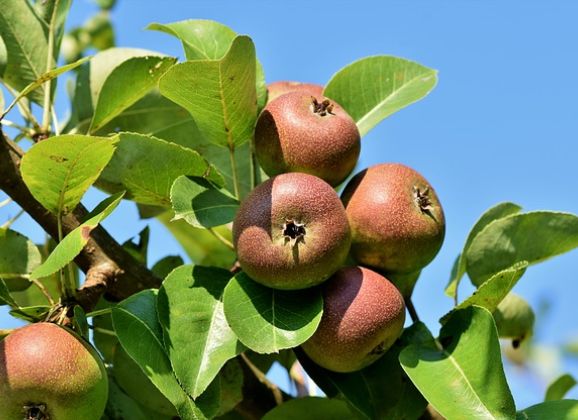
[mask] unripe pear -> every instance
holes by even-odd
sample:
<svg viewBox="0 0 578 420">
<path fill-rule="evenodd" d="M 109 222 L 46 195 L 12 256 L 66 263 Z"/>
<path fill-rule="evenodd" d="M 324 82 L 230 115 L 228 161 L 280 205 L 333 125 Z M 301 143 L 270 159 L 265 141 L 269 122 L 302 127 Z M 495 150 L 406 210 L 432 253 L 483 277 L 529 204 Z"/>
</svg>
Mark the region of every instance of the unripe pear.
<svg viewBox="0 0 578 420">
<path fill-rule="evenodd" d="M 278 289 L 302 289 L 316 285 L 326 280 L 341 267 L 349 251 L 350 243 L 350 231 L 344 208 L 335 191 L 324 181 L 314 176 L 302 173 L 289 173 L 276 176 L 257 186 L 246 198 L 240 206 L 233 224 L 233 240 L 241 268 L 254 280 L 266 286 Z"/>
<path fill-rule="evenodd" d="M 300 82 L 292 81 L 279 81 L 271 83 L 267 86 L 268 92 L 268 102 L 272 101 L 278 97 L 284 94 L 297 91 L 309 94 L 313 96 L 322 96 L 323 90 L 323 86 L 315 84 L 309 83 Z"/>
<path fill-rule="evenodd" d="M 370 167 L 354 176 L 343 191 L 342 196 L 352 231 L 352 256 L 361 264 L 376 268 L 386 273 L 399 274 L 417 273 L 433 259 L 441 247 L 445 233 L 445 222 L 443 210 L 434 189 L 418 172 L 404 165 L 395 163 L 385 163 Z"/>
<path fill-rule="evenodd" d="M 23 327 L 9 334 L 0 344 L 0 419 L 5 420 L 35 419 L 42 420 L 99 420 L 104 412 L 108 394 L 108 380 L 104 365 L 97 353 L 89 344 L 72 332 L 53 323 L 38 323 Z"/>
<path fill-rule="evenodd" d="M 354 120 L 335 102 L 325 97 L 301 92 L 292 92 L 283 95 L 268 103 L 259 116 L 255 130 L 255 151 L 259 162 L 264 171 L 270 176 L 288 172 L 301 172 L 318 176 L 333 186 L 337 186 L 351 173 L 357 162 L 360 151 L 360 135 Z"/>
<path fill-rule="evenodd" d="M 514 347 L 518 347 L 521 342 L 532 335 L 535 319 L 534 313 L 527 301 L 517 294 L 510 292 L 506 296 L 499 304 L 493 314 L 499 336 L 503 338 L 512 338 Z"/>
<path fill-rule="evenodd" d="M 337 372 L 352 372 L 362 369 L 379 359 L 394 343 L 402 332 L 405 319 L 405 304 L 402 296 L 395 286 L 384 277 L 369 269 L 362 267 L 347 267 L 339 270 L 323 285 L 324 311 L 319 327 L 311 338 L 302 345 L 304 352 L 317 364 L 329 370 Z"/>
</svg>

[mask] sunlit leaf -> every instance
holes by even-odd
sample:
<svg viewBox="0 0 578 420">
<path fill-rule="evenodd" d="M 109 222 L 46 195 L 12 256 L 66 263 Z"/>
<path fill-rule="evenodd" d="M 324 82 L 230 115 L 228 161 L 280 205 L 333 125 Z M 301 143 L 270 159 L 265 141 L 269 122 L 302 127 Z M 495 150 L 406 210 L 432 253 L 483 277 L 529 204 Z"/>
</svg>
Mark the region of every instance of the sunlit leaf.
<svg viewBox="0 0 578 420">
<path fill-rule="evenodd" d="M 323 310 L 323 300 L 319 289 L 310 289 L 294 291 L 281 291 L 265 287 L 253 281 L 245 273 L 239 273 L 231 280 L 225 289 L 224 298 L 224 309 L 228 323 L 243 344 L 253 350 L 260 353 L 271 353 L 298 346 L 312 336 L 320 322 Z"/>
<path fill-rule="evenodd" d="M 103 200 L 87 217 L 88 219 L 67 235 L 56 247 L 44 262 L 31 273 L 30 277 L 36 279 L 48 276 L 62 268 L 76 257 L 82 250 L 88 241 L 90 233 L 103 220 L 111 214 L 113 210 L 117 207 L 123 197 L 123 193 L 118 193 Z"/>
<path fill-rule="evenodd" d="M 499 342 L 495 325 L 491 313 L 485 309 L 475 306 L 471 306 L 454 313 L 441 330 L 439 339 L 442 349 L 432 343 L 413 344 L 405 348 L 400 355 L 400 363 L 415 385 L 429 402 L 443 417 L 450 418 L 487 419 L 487 418 L 508 419 L 515 417 L 515 406 L 503 370 Z"/>
<path fill-rule="evenodd" d="M 549 401 L 560 400 L 564 398 L 568 391 L 574 387 L 577 383 L 576 379 L 572 375 L 568 374 L 564 374 L 559 377 L 548 386 L 545 397 L 545 401 Z"/>
<path fill-rule="evenodd" d="M 2 73 L 2 78 L 6 84 L 19 91 L 35 81 L 47 70 L 48 41 L 43 24 L 37 17 L 28 1 L 0 0 L 0 36 L 3 40 L 6 53 L 6 65 Z M 43 87 L 30 93 L 30 98 L 38 104 L 42 104 L 45 88 Z"/>
<path fill-rule="evenodd" d="M 468 235 L 467 239 L 462 251 L 456 261 L 449 281 L 445 291 L 446 295 L 457 298 L 457 292 L 460 280 L 466 272 L 466 260 L 465 255 L 471 243 L 477 234 L 488 224 L 493 221 L 521 211 L 521 207 L 514 203 L 504 202 L 493 207 L 486 211 L 475 224 Z"/>
<path fill-rule="evenodd" d="M 114 329 L 122 346 L 129 356 L 136 362 L 151 381 L 176 408 L 181 418 L 204 419 L 205 416 L 192 400 L 179 385 L 172 371 L 169 359 L 164 349 L 162 334 L 162 328 L 157 318 L 157 308 L 156 299 L 157 291 L 151 289 L 137 293 L 113 308 L 112 316 Z"/>
<path fill-rule="evenodd" d="M 166 207 L 170 207 L 170 189 L 175 179 L 182 175 L 205 177 L 218 184 L 222 184 L 222 178 L 216 170 L 210 167 L 207 161 L 195 151 L 169 142 L 152 137 L 133 133 L 120 133 L 117 150 L 99 179 L 98 185 L 109 191 L 127 190 L 127 198 L 140 203 Z"/>
<path fill-rule="evenodd" d="M 336 73 L 326 85 L 324 94 L 338 103 L 347 111 L 356 122 L 361 135 L 363 136 L 381 121 L 390 115 L 427 95 L 435 86 L 437 82 L 437 71 L 408 60 L 391 56 L 372 56 L 357 61 L 348 65 Z"/>
<path fill-rule="evenodd" d="M 64 214 L 73 210 L 80 201 L 83 195 L 98 177 L 113 155 L 117 139 L 111 138 L 92 137 L 79 135 L 64 135 L 52 137 L 36 144 L 23 156 L 21 165 L 22 177 L 33 196 L 47 209 L 55 214 Z"/>
<path fill-rule="evenodd" d="M 578 247 L 578 216 L 572 214 L 544 211 L 536 211 L 527 213 L 511 215 L 491 222 L 476 235 L 466 253 L 467 272 L 474 285 L 479 285 L 496 273 L 521 261 L 526 261 L 530 264 L 534 264 Z"/>
<path fill-rule="evenodd" d="M 158 302 L 159 319 L 163 328 L 164 342 L 177 378 L 188 394 L 195 398 L 202 394 L 217 375 L 226 362 L 245 350 L 228 324 L 223 309 L 223 291 L 232 274 L 228 270 L 206 267 L 186 265 L 176 269 L 164 280 L 163 285 L 159 291 Z"/>
<path fill-rule="evenodd" d="M 155 87 L 162 74 L 176 62 L 175 58 L 155 56 L 131 57 L 113 69 L 106 79 L 100 91 L 91 125 L 90 132 L 94 133 L 144 96 Z"/>
<path fill-rule="evenodd" d="M 162 94 L 188 110 L 195 120 L 200 130 L 208 141 L 234 150 L 235 146 L 243 144 L 251 139 L 257 115 L 255 76 L 256 72 L 255 49 L 250 37 L 240 36 L 235 39 L 226 55 L 220 60 L 196 60 L 175 65 L 161 77 L 159 87 Z"/>
<path fill-rule="evenodd" d="M 473 294 L 457 306 L 447 314 L 442 317 L 440 321 L 443 325 L 448 320 L 455 311 L 471 306 L 476 305 L 485 308 L 491 312 L 495 311 L 499 304 L 513 288 L 524 273 L 529 263 L 523 261 L 494 275 L 480 286 Z"/>
<path fill-rule="evenodd" d="M 573 420 L 578 418 L 578 400 L 559 400 L 555 401 L 550 401 L 538 404 L 525 409 L 518 412 L 516 416 L 516 420 L 537 420 L 556 419 Z"/>
</svg>

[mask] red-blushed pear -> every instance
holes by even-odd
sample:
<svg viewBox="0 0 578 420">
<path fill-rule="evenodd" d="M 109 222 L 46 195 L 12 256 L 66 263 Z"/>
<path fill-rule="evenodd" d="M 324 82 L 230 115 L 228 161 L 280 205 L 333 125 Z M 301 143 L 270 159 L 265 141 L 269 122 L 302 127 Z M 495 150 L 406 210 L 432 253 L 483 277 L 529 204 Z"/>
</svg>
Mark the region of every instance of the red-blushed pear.
<svg viewBox="0 0 578 420">
<path fill-rule="evenodd" d="M 316 285 L 324 281 L 341 267 L 349 251 L 350 243 L 350 231 L 344 208 L 336 192 L 324 181 L 314 176 L 301 173 L 289 173 L 276 176 L 257 186 L 246 198 L 241 205 L 233 224 L 233 240 L 241 268 L 254 280 L 266 286 L 278 289 L 302 289 Z"/>
<path fill-rule="evenodd" d="M 323 93 L 323 86 L 317 84 L 293 81 L 278 81 L 270 83 L 267 87 L 268 93 L 268 102 L 272 101 L 278 97 L 284 94 L 297 91 L 300 92 L 307 93 L 313 96 L 321 96 Z"/>
<path fill-rule="evenodd" d="M 99 420 L 103 415 L 108 395 L 108 380 L 106 370 L 99 356 L 89 343 L 67 329 L 51 323 L 38 323 L 25 326 L 9 334 L 4 340 L 0 341 L 0 419 L 5 420 L 20 420 L 24 419 L 45 420 Z"/>
<path fill-rule="evenodd" d="M 360 135 L 354 120 L 335 102 L 323 96 L 299 92 L 292 92 L 283 95 L 268 103 L 259 116 L 255 130 L 255 151 L 259 162 L 265 172 L 270 176 L 291 172 L 302 172 L 320 177 L 331 185 L 336 186 L 343 182 L 356 165 L 360 151 Z"/>
<path fill-rule="evenodd" d="M 339 270 L 323 285 L 324 311 L 319 327 L 312 337 L 301 346 L 312 361 L 329 370 L 337 372 L 351 372 L 359 370 L 371 364 L 389 349 L 402 333 L 405 317 L 405 302 L 397 288 L 387 279 L 374 271 L 362 267 L 347 267 Z"/>
<path fill-rule="evenodd" d="M 432 260 L 438 252 L 443 242 L 445 231 L 445 222 L 443 210 L 435 191 L 425 178 L 413 169 L 399 163 L 385 163 L 369 167 L 352 178 L 342 193 L 342 199 L 346 209 L 352 231 L 352 239 L 351 254 L 359 263 L 393 275 L 403 275 L 418 272 Z"/>
</svg>

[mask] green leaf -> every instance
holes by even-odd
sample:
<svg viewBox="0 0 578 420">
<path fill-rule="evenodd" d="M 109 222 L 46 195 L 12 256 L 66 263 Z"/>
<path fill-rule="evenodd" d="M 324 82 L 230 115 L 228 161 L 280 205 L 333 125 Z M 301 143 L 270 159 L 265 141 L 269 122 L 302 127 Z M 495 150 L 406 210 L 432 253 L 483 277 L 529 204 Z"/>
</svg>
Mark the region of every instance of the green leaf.
<svg viewBox="0 0 578 420">
<path fill-rule="evenodd" d="M 93 340 L 94 344 L 107 363 L 112 363 L 116 347 L 119 342 L 113 329 L 112 318 L 111 314 L 101 314 L 103 315 L 96 316 L 92 318 L 93 332 Z M 94 309 L 96 311 L 111 308 L 115 305 L 101 298 Z"/>
<path fill-rule="evenodd" d="M 176 268 L 184 264 L 182 257 L 175 255 L 168 255 L 155 263 L 151 270 L 157 277 L 163 279 L 172 271 Z"/>
<path fill-rule="evenodd" d="M 254 351 L 261 353 L 271 353 L 300 345 L 313 335 L 319 324 L 323 310 L 323 301 L 320 290 L 316 288 L 296 291 L 282 291 L 268 288 L 253 281 L 245 273 L 239 273 L 231 280 L 225 289 L 224 296 L 224 308 L 227 321 L 242 343 Z"/>
<path fill-rule="evenodd" d="M 408 60 L 391 56 L 372 56 L 357 61 L 348 65 L 336 73 L 327 84 L 324 90 L 324 95 L 336 101 L 347 111 L 356 122 L 362 137 L 383 119 L 427 95 L 435 86 L 437 82 L 437 71 Z"/>
<path fill-rule="evenodd" d="M 166 24 L 154 23 L 150 24 L 147 29 L 163 32 L 176 37 L 182 42 L 187 60 L 220 60 L 226 54 L 237 34 L 227 26 L 217 22 L 209 20 L 194 20 L 190 19 Z"/>
<path fill-rule="evenodd" d="M 61 67 L 56 68 L 44 73 L 36 80 L 25 87 L 16 97 L 8 107 L 2 114 L 3 118 L 21 99 L 41 86 L 46 82 L 54 79 L 60 75 L 73 69 L 76 68 L 85 63 L 91 58 L 89 57 L 85 57 L 73 63 L 68 64 Z M 3 108 L 0 106 L 0 110 Z"/>
<path fill-rule="evenodd" d="M 195 150 L 219 170 L 225 179 L 225 185 L 229 191 L 234 191 L 234 187 L 230 153 L 219 146 L 208 142 L 199 131 L 198 127 L 189 113 L 177 104 L 161 96 L 157 90 L 153 90 L 135 104 L 125 110 L 102 128 L 95 133 L 99 135 L 106 135 L 122 131 L 138 133 L 156 137 Z M 251 158 L 250 141 L 234 149 L 234 155 L 236 163 L 236 170 L 241 196 L 245 196 L 252 188 L 251 179 L 253 168 Z M 85 120 L 76 127 L 78 131 L 83 132 L 87 130 L 90 120 Z"/>
<path fill-rule="evenodd" d="M 559 400 L 555 401 L 550 401 L 538 404 L 525 409 L 517 413 L 516 420 L 543 420 L 547 419 L 568 420 L 572 420 L 578 418 L 578 400 Z"/>
<path fill-rule="evenodd" d="M 545 401 L 549 401 L 562 400 L 568 391 L 576 385 L 577 383 L 576 379 L 570 374 L 564 374 L 559 377 L 553 382 L 548 386 L 545 397 Z"/>
<path fill-rule="evenodd" d="M 31 241 L 23 235 L 17 232 L 7 229 L 0 228 L 0 276 L 4 281 L 9 290 L 13 291 L 26 289 L 32 283 L 25 277 L 41 264 L 42 258 L 38 247 Z"/>
<path fill-rule="evenodd" d="M 138 364 L 125 352 L 120 344 L 114 350 L 114 355 L 112 371 L 115 379 L 118 384 L 125 393 L 144 407 L 159 412 L 172 416 L 177 416 L 177 411 L 173 405 L 158 389 L 149 379 Z"/>
<path fill-rule="evenodd" d="M 1 36 L 0 37 L 0 79 L 2 79 L 7 66 L 7 59 L 8 59 L 6 46 Z"/>
<path fill-rule="evenodd" d="M 400 363 L 414 384 L 441 415 L 447 418 L 490 419 L 512 419 L 515 415 L 515 406 L 503 370 L 499 342 L 495 325 L 491 313 L 485 309 L 475 306 L 471 306 L 454 313 L 441 330 L 439 340 L 443 349 L 431 344 L 411 344 L 400 353 Z"/>
<path fill-rule="evenodd" d="M 167 24 L 152 23 L 146 28 L 148 29 L 160 31 L 176 37 L 181 40 L 185 54 L 187 60 L 220 60 L 227 52 L 236 36 L 236 32 L 221 23 L 209 20 L 186 20 Z M 267 90 L 263 68 L 260 62 L 256 61 L 256 83 L 258 107 L 260 109 L 265 106 L 267 99 Z"/>
<path fill-rule="evenodd" d="M 58 8 L 55 13 L 54 25 L 55 27 L 55 39 L 54 58 L 57 59 L 61 40 L 64 33 L 64 28 L 71 4 L 72 0 L 60 0 L 58 3 Z M 46 24 L 46 28 L 50 24 L 56 3 L 55 1 L 42 1 L 36 2 L 35 7 L 38 15 Z"/>
<path fill-rule="evenodd" d="M 48 52 L 46 35 L 44 25 L 36 15 L 28 1 L 0 0 L 0 36 L 3 40 L 6 48 L 7 62 L 2 77 L 7 85 L 18 91 L 22 90 L 28 85 L 38 79 L 47 70 L 47 58 Z M 40 89 L 32 92 L 29 97 L 38 104 L 42 104 L 45 87 Z"/>
<path fill-rule="evenodd" d="M 528 261 L 530 265 L 540 262 L 578 247 L 578 216 L 572 214 L 543 211 L 537 211 L 509 216 L 496 220 L 487 225 L 473 240 L 466 254 L 467 268 L 468 275 L 474 285 L 479 285 L 496 273 L 521 261 Z"/>
<path fill-rule="evenodd" d="M 91 134 L 95 132 L 147 94 L 150 90 L 154 88 L 162 74 L 176 62 L 175 58 L 155 56 L 142 56 L 130 58 L 113 69 L 104 82 L 99 94 L 90 129 Z"/>
<path fill-rule="evenodd" d="M 137 261 L 142 264 L 146 266 L 147 262 L 148 249 L 149 245 L 150 229 L 148 225 L 138 234 L 138 242 L 135 242 L 136 237 L 129 239 L 122 244 L 122 247 Z"/>
<path fill-rule="evenodd" d="M 513 288 L 524 273 L 528 265 L 527 261 L 523 261 L 494 275 L 480 286 L 472 295 L 440 319 L 440 323 L 445 324 L 451 317 L 454 312 L 474 305 L 483 307 L 491 312 L 495 311 L 499 304 Z"/>
<path fill-rule="evenodd" d="M 80 135 L 63 135 L 53 137 L 35 144 L 23 157 L 21 165 L 22 177 L 34 198 L 40 202 L 45 208 L 55 214 L 64 214 L 73 210 L 80 201 L 83 195 L 98 177 L 111 158 L 115 149 L 116 139 L 84 136 Z"/>
<path fill-rule="evenodd" d="M 239 361 L 236 359 L 232 359 L 226 363 L 219 373 L 221 387 L 220 404 L 220 408 L 217 415 L 221 415 L 233 410 L 235 406 L 243 400 L 243 393 L 242 391 L 244 379 L 243 371 Z"/>
<path fill-rule="evenodd" d="M 97 185 L 109 191 L 127 190 L 127 198 L 140 203 L 170 207 L 170 189 L 175 179 L 182 175 L 205 177 L 219 183 L 222 179 L 215 169 L 210 167 L 206 160 L 195 151 L 153 137 L 132 133 L 120 133 L 117 150 L 108 165 L 102 173 Z"/>
<path fill-rule="evenodd" d="M 3 91 L 0 88 L 0 114 L 5 115 L 4 111 L 5 103 Z M 0 44 L 1 42 L 1 37 L 0 39 Z M 1 55 L 1 50 L 0 53 Z M 0 77 L 1 79 L 1 74 Z"/>
<path fill-rule="evenodd" d="M 189 111 L 195 120 L 200 130 L 208 141 L 232 149 L 251 139 L 257 115 L 256 81 L 256 62 L 254 45 L 249 37 L 240 36 L 235 39 L 226 55 L 220 60 L 201 60 L 185 62 L 174 66 L 161 77 L 159 87 L 162 94 Z"/>
<path fill-rule="evenodd" d="M 74 330 L 80 335 L 88 341 L 89 339 L 89 328 L 85 313 L 81 306 L 75 304 L 73 311 L 74 316 L 73 321 Z"/>
<path fill-rule="evenodd" d="M 36 305 L 34 306 L 13 308 L 9 313 L 13 316 L 28 322 L 34 323 L 46 319 L 46 317 L 52 308 L 47 305 Z"/>
<path fill-rule="evenodd" d="M 16 303 L 10 294 L 10 292 L 6 284 L 2 278 L 0 276 L 0 306 L 3 305 L 8 305 L 12 307 L 16 307 L 17 305 Z"/>
<path fill-rule="evenodd" d="M 87 220 L 67 235 L 56 247 L 46 260 L 31 273 L 30 278 L 35 279 L 48 276 L 62 268 L 76 257 L 82 250 L 88 241 L 91 231 L 107 217 L 111 214 L 113 210 L 117 207 L 123 197 L 123 193 L 118 193 L 105 199 L 87 216 Z"/>
<path fill-rule="evenodd" d="M 329 397 L 340 395 L 356 410 L 366 418 L 373 419 L 380 419 L 399 420 L 419 417 L 425 409 L 427 403 L 409 379 L 398 362 L 399 353 L 411 343 L 426 341 L 434 341 L 424 324 L 417 323 L 404 330 L 403 334 L 390 350 L 374 363 L 360 371 L 349 373 L 337 373 L 322 368 L 315 364 L 300 350 L 296 349 L 300 361 L 310 376 Z"/>
<path fill-rule="evenodd" d="M 171 220 L 171 213 L 167 212 L 158 216 L 158 218 L 171 233 L 180 244 L 193 263 L 200 265 L 213 266 L 230 269 L 236 260 L 236 256 L 235 252 L 226 246 L 214 236 L 206 229 L 195 228 L 183 220 Z M 225 226 L 213 228 L 218 233 L 231 241 L 231 231 Z"/>
<path fill-rule="evenodd" d="M 119 340 L 123 348 L 128 354 L 141 368 L 150 380 L 177 409 L 180 416 L 187 419 L 201 419 L 206 418 L 193 401 L 180 386 L 172 370 L 169 359 L 164 349 L 161 325 L 157 318 L 157 306 L 156 299 L 157 291 L 150 289 L 138 293 L 123 301 L 113 308 L 112 314 L 113 324 Z"/>
<path fill-rule="evenodd" d="M 89 65 L 81 67 L 77 77 L 72 109 L 74 114 L 71 118 L 75 125 L 79 125 L 85 129 L 77 131 L 86 133 L 94 111 L 97 105 L 99 96 L 105 82 L 114 69 L 125 61 L 133 57 L 148 56 L 162 56 L 162 54 L 147 50 L 130 48 L 110 48 L 94 55 L 90 61 Z"/>
<path fill-rule="evenodd" d="M 109 376 L 109 390 L 105 414 L 101 420 L 115 420 L 119 419 L 128 420 L 150 420 L 151 416 L 144 411 L 147 411 L 134 400 L 127 395 L 119 386 L 113 376 Z M 157 416 L 154 420 L 160 420 Z"/>
<path fill-rule="evenodd" d="M 222 269 L 185 265 L 174 270 L 164 281 L 158 296 L 158 307 L 159 319 L 163 329 L 164 341 L 172 366 L 180 384 L 188 394 L 195 398 L 202 394 L 228 360 L 233 358 L 245 349 L 227 323 L 223 309 L 223 291 L 232 275 L 229 271 Z"/>
<path fill-rule="evenodd" d="M 352 420 L 352 413 L 345 401 L 318 397 L 306 397 L 296 399 L 283 403 L 267 413 L 262 420 L 316 420 L 321 419 L 344 420 Z"/>
<path fill-rule="evenodd" d="M 175 212 L 174 220 L 183 219 L 195 227 L 203 228 L 208 228 L 222 225 L 233 221 L 236 215 L 240 202 L 224 189 L 220 189 L 215 186 L 203 178 L 181 176 L 175 180 L 171 189 L 171 200 L 173 208 Z"/>
<path fill-rule="evenodd" d="M 466 260 L 465 255 L 476 235 L 491 222 L 513 214 L 519 213 L 522 208 L 516 204 L 508 202 L 504 202 L 493 207 L 486 211 L 475 224 L 468 235 L 466 242 L 461 253 L 458 257 L 452 271 L 451 277 L 445 290 L 445 294 L 457 300 L 457 292 L 460 280 L 466 272 Z"/>
</svg>

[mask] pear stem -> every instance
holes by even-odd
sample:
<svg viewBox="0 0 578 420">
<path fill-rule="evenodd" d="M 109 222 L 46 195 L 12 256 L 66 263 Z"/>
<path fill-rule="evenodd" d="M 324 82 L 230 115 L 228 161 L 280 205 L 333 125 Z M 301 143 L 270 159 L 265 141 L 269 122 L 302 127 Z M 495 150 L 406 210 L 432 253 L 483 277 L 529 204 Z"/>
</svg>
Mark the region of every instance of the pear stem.
<svg viewBox="0 0 578 420">
<path fill-rule="evenodd" d="M 416 310 L 411 299 L 411 297 L 409 297 L 405 299 L 405 301 L 406 307 L 408 311 L 413 322 L 414 323 L 420 322 L 420 320 Z"/>
</svg>

